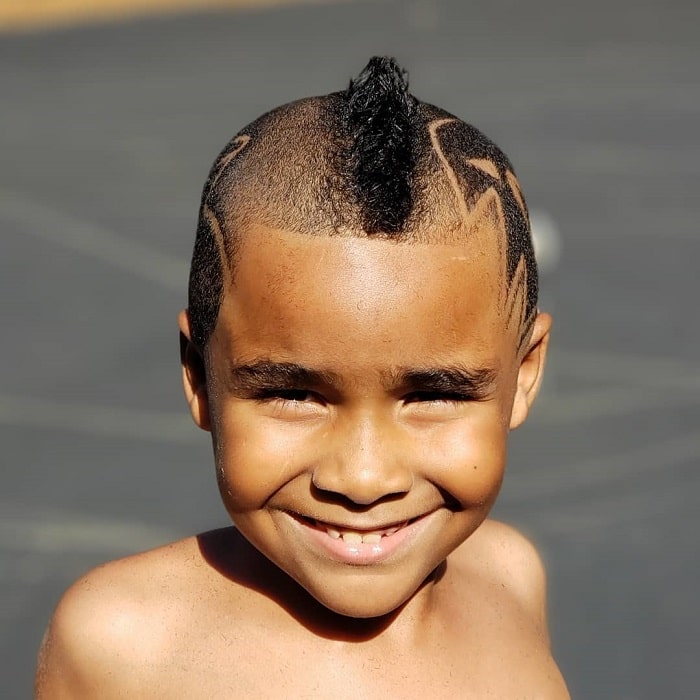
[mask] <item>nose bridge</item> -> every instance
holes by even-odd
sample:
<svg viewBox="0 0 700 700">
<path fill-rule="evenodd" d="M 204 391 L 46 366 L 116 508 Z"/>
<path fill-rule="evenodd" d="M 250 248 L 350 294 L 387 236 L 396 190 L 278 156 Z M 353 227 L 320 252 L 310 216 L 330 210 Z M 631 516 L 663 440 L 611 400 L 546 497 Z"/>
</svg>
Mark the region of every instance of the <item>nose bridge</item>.
<svg viewBox="0 0 700 700">
<path fill-rule="evenodd" d="M 408 463 L 400 430 L 391 417 L 383 415 L 378 411 L 364 411 L 339 417 L 335 422 L 331 437 L 328 442 L 328 448 L 315 466 L 312 479 L 317 489 L 342 495 L 357 504 L 368 505 L 388 496 L 407 492 L 413 484 L 413 474 Z"/>
</svg>

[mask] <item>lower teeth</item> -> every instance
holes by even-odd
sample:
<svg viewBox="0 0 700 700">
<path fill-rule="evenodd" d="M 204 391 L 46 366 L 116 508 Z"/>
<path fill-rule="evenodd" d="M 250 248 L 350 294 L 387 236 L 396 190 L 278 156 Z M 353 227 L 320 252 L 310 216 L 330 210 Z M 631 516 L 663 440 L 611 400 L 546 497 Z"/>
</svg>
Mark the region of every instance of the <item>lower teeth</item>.
<svg viewBox="0 0 700 700">
<path fill-rule="evenodd" d="M 381 541 L 382 535 L 378 534 L 368 534 L 363 536 L 362 541 L 367 544 L 377 544 Z"/>
<path fill-rule="evenodd" d="M 359 544 L 363 543 L 368 544 L 378 544 L 381 540 L 383 534 L 374 533 L 370 533 L 363 535 L 359 533 L 342 533 L 339 531 L 331 528 L 327 528 L 326 531 L 329 536 L 334 539 L 338 539 L 342 538 L 345 543 L 352 544 Z M 394 533 L 388 530 L 387 535 L 393 534 Z M 394 532 L 398 529 L 397 527 Z"/>
<path fill-rule="evenodd" d="M 342 532 L 336 529 L 326 526 L 325 529 L 328 535 L 334 539 L 342 539 L 345 543 L 354 545 L 361 544 L 379 544 L 383 536 L 390 536 L 394 534 L 402 527 L 409 523 L 407 522 L 387 529 L 382 531 L 381 534 L 377 533 L 371 533 L 363 534 L 356 532 Z M 315 525 L 319 526 L 322 524 L 314 521 Z"/>
<path fill-rule="evenodd" d="M 363 543 L 363 536 L 358 533 L 345 533 L 341 536 L 345 543 L 349 544 L 353 544 L 355 545 Z"/>
</svg>

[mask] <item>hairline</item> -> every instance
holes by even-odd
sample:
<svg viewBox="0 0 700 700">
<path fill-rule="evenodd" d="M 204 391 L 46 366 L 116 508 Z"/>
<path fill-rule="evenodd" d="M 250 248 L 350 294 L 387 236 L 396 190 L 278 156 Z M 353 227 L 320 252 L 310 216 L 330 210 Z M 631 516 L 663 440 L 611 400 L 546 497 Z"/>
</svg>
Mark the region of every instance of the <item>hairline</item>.
<svg viewBox="0 0 700 700">
<path fill-rule="evenodd" d="M 268 224 L 251 218 L 247 228 L 258 225 L 273 230 L 290 232 L 300 236 L 334 238 L 379 240 L 398 245 L 424 245 L 429 246 L 452 245 L 459 242 L 463 242 L 468 245 L 469 233 L 464 231 L 465 226 L 459 231 L 451 231 L 441 235 L 421 236 L 419 231 L 404 231 L 400 233 L 385 233 L 370 234 L 362 230 L 346 228 L 340 230 L 329 227 L 325 230 L 313 231 Z M 237 262 L 240 257 L 246 230 L 232 231 L 213 209 L 208 209 L 208 213 L 216 224 L 218 231 L 228 231 L 228 236 L 217 236 L 217 247 L 223 280 L 221 301 L 215 322 L 202 350 L 206 350 L 210 339 L 215 330 L 226 295 L 235 283 Z M 506 329 L 510 328 L 518 293 L 526 285 L 521 275 L 515 274 L 509 281 L 507 271 L 502 265 L 499 273 L 501 280 L 501 289 L 506 291 L 506 301 L 499 310 L 505 318 Z M 537 307 L 529 315 L 525 315 L 526 297 L 521 302 L 521 314 L 516 352 L 520 352 L 522 348 L 528 344 L 537 314 Z M 507 233 L 501 221 L 494 220 L 493 223 L 499 226 L 499 235 L 506 239 Z M 520 264 L 526 276 L 527 272 L 522 255 Z M 512 304 L 510 312 L 505 309 L 512 295 Z"/>
</svg>

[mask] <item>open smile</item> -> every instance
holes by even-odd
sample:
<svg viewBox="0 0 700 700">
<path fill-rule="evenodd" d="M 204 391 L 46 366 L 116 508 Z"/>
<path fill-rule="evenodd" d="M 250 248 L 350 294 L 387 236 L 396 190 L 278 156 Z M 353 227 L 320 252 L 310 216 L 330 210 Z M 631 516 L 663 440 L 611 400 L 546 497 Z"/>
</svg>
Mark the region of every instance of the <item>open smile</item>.
<svg viewBox="0 0 700 700">
<path fill-rule="evenodd" d="M 309 543 L 321 549 L 325 556 L 340 562 L 357 565 L 364 565 L 380 563 L 396 552 L 417 534 L 431 514 L 429 513 L 389 525 L 371 529 L 353 528 L 335 523 L 330 523 L 293 513 L 288 514 L 297 522 Z"/>
<path fill-rule="evenodd" d="M 383 537 L 391 536 L 410 523 L 416 520 L 417 518 L 410 519 L 390 526 L 377 529 L 361 529 L 349 528 L 338 525 L 326 523 L 312 518 L 303 518 L 309 525 L 325 532 L 333 539 L 341 539 L 348 544 L 376 544 L 380 542 Z"/>
</svg>

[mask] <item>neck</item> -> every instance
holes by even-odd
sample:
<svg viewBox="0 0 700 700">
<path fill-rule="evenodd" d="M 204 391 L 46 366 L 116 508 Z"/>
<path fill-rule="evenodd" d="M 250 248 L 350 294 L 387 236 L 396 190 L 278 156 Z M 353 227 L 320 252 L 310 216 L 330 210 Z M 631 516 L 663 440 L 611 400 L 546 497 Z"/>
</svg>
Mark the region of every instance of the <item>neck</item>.
<svg viewBox="0 0 700 700">
<path fill-rule="evenodd" d="M 411 598 L 394 610 L 382 616 L 367 618 L 350 617 L 336 613 L 320 603 L 295 581 L 264 556 L 233 528 L 199 535 L 199 548 L 205 559 L 224 576 L 237 584 L 257 591 L 274 603 L 288 615 L 315 635 L 329 640 L 352 645 L 373 640 L 391 645 L 395 641 L 403 646 L 414 641 L 423 640 L 429 624 L 434 624 L 434 612 L 438 593 L 436 585 L 444 576 L 447 564 L 443 563 L 425 580 Z"/>
</svg>

